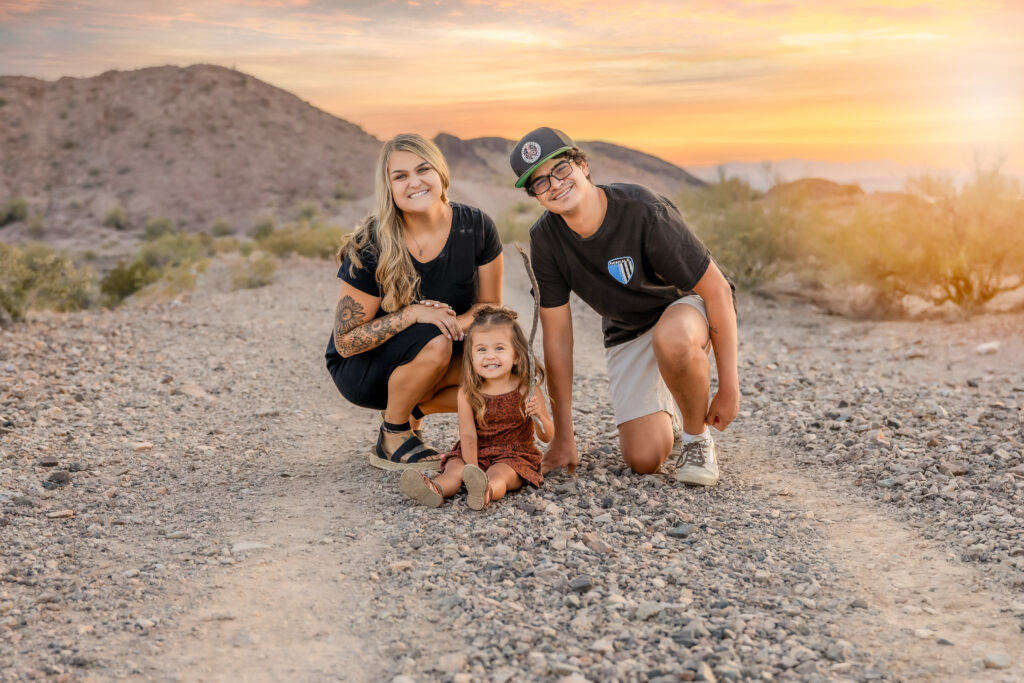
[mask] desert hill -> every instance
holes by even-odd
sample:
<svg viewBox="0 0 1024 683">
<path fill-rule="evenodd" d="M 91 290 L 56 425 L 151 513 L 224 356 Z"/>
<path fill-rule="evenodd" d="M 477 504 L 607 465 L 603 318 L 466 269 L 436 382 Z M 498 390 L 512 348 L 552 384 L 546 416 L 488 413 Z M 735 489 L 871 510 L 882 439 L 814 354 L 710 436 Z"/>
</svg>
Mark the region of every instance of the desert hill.
<svg viewBox="0 0 1024 683">
<path fill-rule="evenodd" d="M 29 219 L 1 228 L 0 237 L 11 243 L 40 238 L 56 246 L 108 250 L 132 240 L 150 217 L 168 217 L 188 231 L 208 230 L 216 220 L 225 220 L 234 232 L 245 232 L 259 215 L 272 215 L 283 221 L 294 219 L 299 203 L 313 201 L 336 223 L 349 226 L 372 206 L 373 169 L 381 141 L 355 125 L 325 112 L 281 89 L 234 70 L 209 64 L 181 68 L 172 66 L 109 72 L 88 79 L 64 78 L 51 82 L 25 77 L 0 77 L 0 204 L 17 195 L 27 200 Z M 513 189 L 506 159 L 513 143 L 497 137 L 463 140 L 443 133 L 436 138 L 453 166 L 453 198 L 479 205 L 497 218 L 507 209 L 529 200 L 522 191 Z M 677 166 L 641 152 L 601 142 L 584 142 L 580 145 L 592 156 L 595 180 L 640 182 L 670 196 L 686 185 L 701 185 L 701 181 Z M 123 208 L 129 226 L 121 231 L 103 223 L 113 207 Z"/>
<path fill-rule="evenodd" d="M 44 215 L 43 231 L 47 240 L 59 242 L 84 233 L 97 238 L 106 212 L 115 205 L 123 207 L 130 223 L 138 228 L 151 216 L 171 217 L 187 230 L 207 229 L 218 217 L 243 230 L 257 213 L 283 214 L 303 199 L 328 199 L 336 194 L 362 196 L 372 191 L 372 178 L 362 170 L 379 149 L 379 141 L 355 125 L 325 113 L 286 92 L 237 71 L 215 66 L 201 65 L 186 68 L 166 67 L 107 73 L 88 79 L 63 78 L 52 83 L 30 78 L 0 78 L 0 138 L 4 148 L 0 160 L 0 199 L 17 194 L 28 200 L 30 211 Z"/>
</svg>

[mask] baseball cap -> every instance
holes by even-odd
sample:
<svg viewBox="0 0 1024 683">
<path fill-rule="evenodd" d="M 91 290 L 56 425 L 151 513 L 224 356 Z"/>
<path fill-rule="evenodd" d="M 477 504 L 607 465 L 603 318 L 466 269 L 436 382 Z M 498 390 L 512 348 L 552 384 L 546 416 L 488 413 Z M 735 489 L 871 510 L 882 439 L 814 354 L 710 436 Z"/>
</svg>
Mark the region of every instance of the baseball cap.
<svg viewBox="0 0 1024 683">
<path fill-rule="evenodd" d="M 510 156 L 510 162 L 512 169 L 518 178 L 515 184 L 516 189 L 524 187 L 533 171 L 547 160 L 565 151 L 576 147 L 575 143 L 562 131 L 547 127 L 541 127 L 525 135 L 514 147 Z"/>
</svg>

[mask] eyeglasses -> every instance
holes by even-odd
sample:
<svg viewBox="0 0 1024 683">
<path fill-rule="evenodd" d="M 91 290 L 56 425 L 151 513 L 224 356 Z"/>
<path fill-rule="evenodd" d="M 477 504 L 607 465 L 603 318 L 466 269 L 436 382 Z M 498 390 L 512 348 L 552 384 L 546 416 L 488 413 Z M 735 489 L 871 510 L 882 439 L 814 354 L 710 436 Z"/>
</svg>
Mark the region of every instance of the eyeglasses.
<svg viewBox="0 0 1024 683">
<path fill-rule="evenodd" d="M 539 176 L 533 179 L 530 185 L 531 192 L 535 195 L 539 195 L 548 191 L 551 186 L 551 178 L 553 177 L 558 180 L 564 180 L 572 173 L 572 165 L 570 160 L 563 160 L 553 167 L 550 174 Z"/>
</svg>

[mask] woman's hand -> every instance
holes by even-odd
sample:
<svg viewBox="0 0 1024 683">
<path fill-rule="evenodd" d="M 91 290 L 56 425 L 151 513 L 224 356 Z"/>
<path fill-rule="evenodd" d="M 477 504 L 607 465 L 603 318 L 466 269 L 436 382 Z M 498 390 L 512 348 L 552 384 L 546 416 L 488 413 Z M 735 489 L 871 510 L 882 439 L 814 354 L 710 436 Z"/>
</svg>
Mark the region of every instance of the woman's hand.
<svg viewBox="0 0 1024 683">
<path fill-rule="evenodd" d="M 430 300 L 422 300 L 420 303 L 410 305 L 416 323 L 435 324 L 448 339 L 455 341 L 463 340 L 463 332 L 456 319 L 454 310 L 449 306 L 441 302 Z"/>
</svg>

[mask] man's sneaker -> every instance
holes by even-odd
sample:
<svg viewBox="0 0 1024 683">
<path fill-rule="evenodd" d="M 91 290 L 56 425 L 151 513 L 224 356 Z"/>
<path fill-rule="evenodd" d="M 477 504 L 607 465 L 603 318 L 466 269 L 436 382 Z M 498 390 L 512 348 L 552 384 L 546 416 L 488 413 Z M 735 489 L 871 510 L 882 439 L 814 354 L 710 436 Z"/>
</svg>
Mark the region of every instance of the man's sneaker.
<svg viewBox="0 0 1024 683">
<path fill-rule="evenodd" d="M 710 436 L 698 436 L 688 444 L 683 444 L 679 460 L 679 465 L 675 475 L 676 480 L 690 485 L 713 486 L 719 481 L 719 469 L 717 463 L 714 442 Z"/>
</svg>

